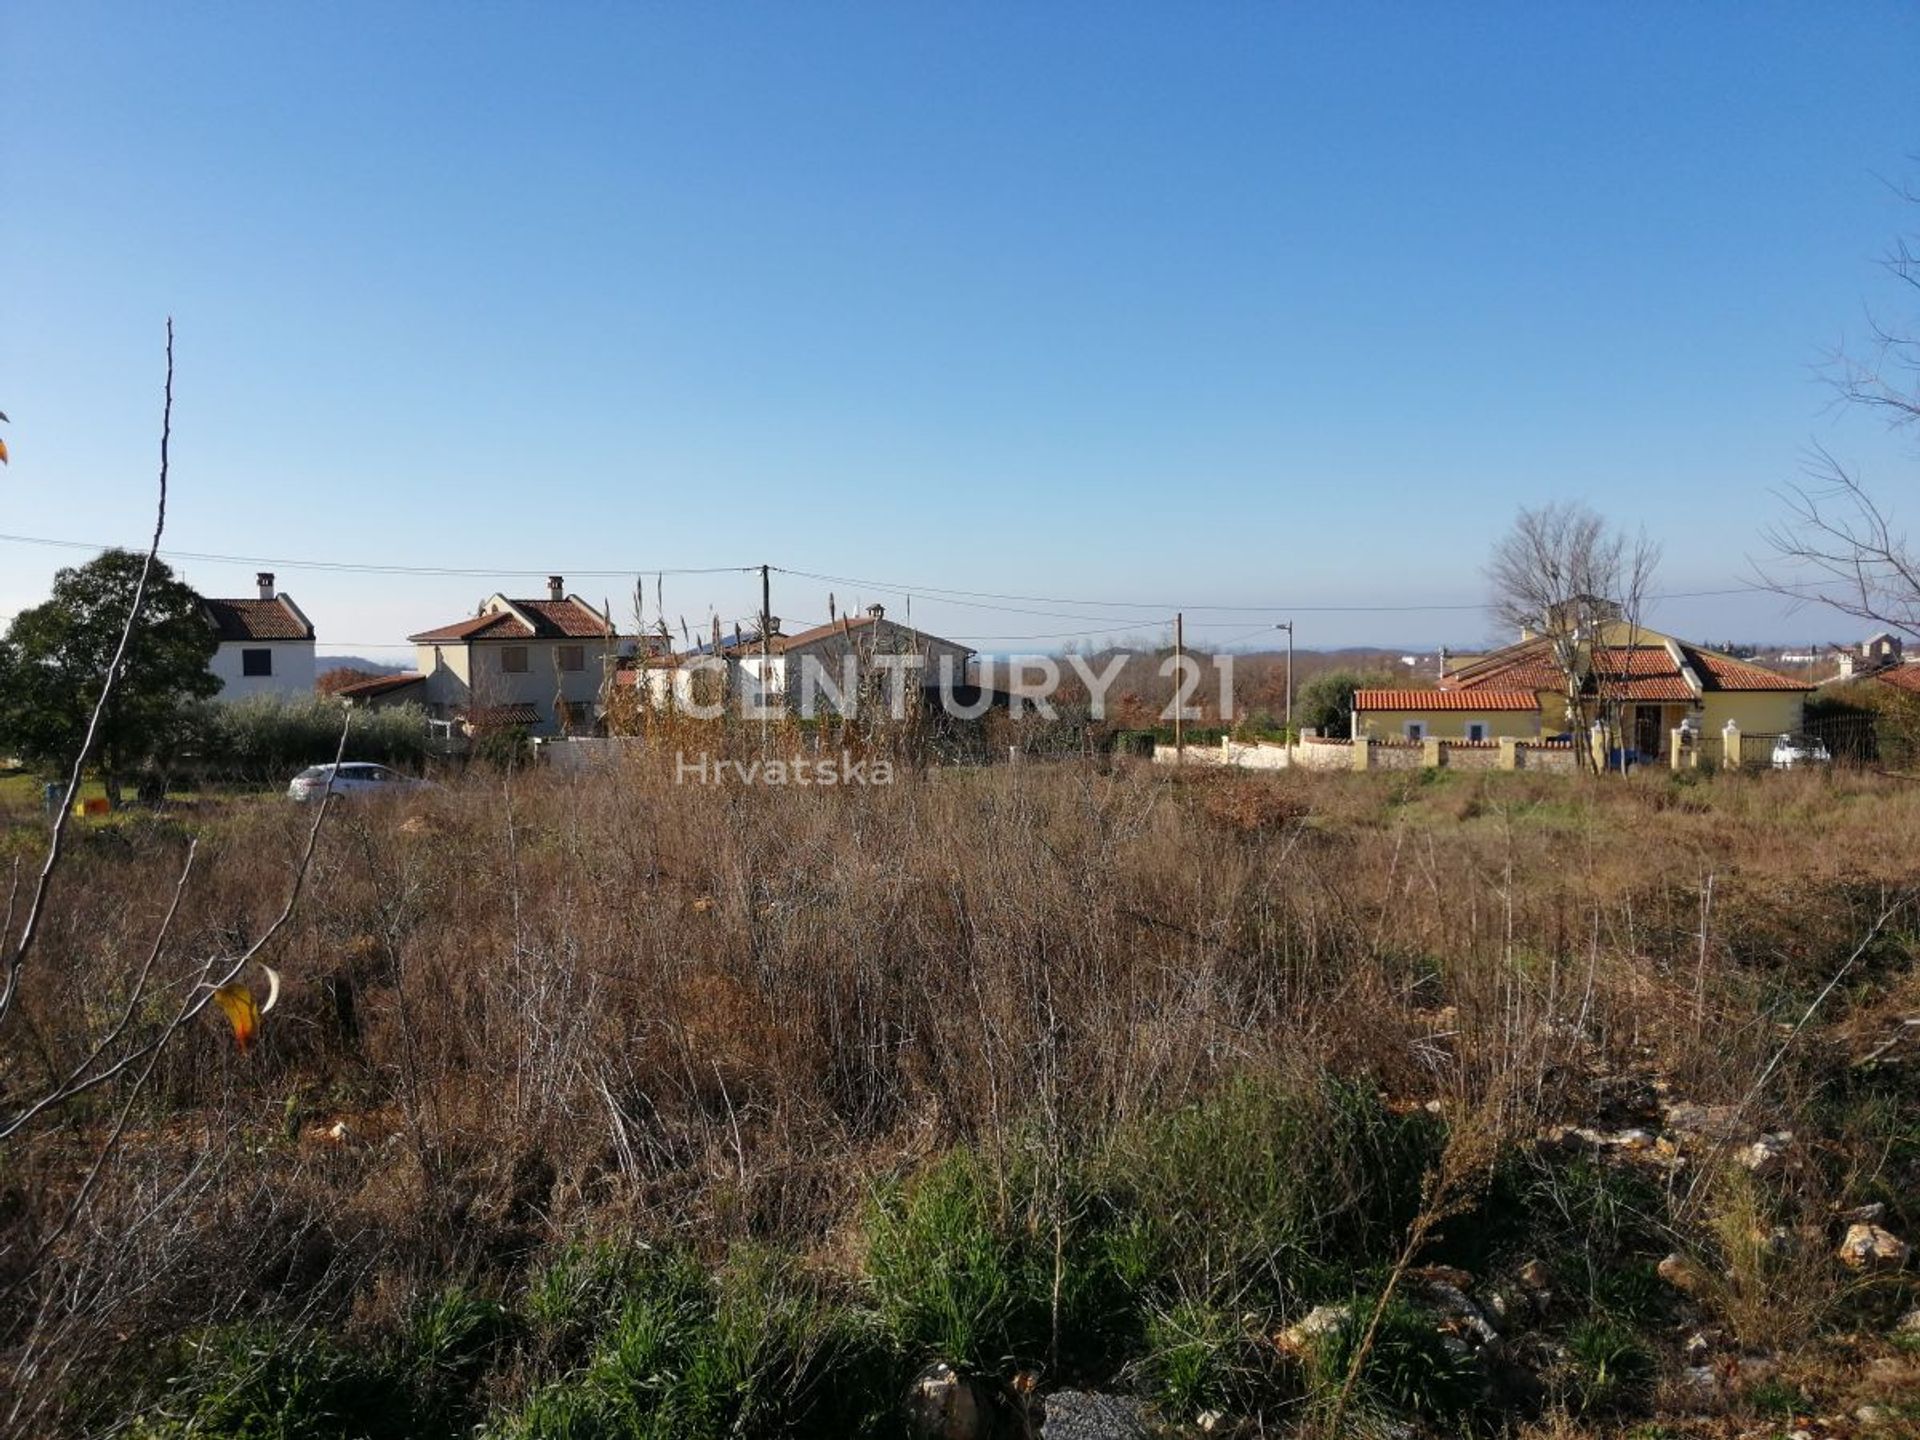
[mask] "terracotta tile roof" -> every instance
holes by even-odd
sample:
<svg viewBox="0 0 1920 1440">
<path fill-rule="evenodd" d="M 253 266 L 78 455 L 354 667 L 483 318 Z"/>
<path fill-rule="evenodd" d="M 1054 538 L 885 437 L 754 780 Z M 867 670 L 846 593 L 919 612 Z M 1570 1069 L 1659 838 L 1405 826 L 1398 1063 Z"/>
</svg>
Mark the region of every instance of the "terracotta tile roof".
<svg viewBox="0 0 1920 1440">
<path fill-rule="evenodd" d="M 1920 664 L 1901 664 L 1879 671 L 1872 677 L 1890 686 L 1908 693 L 1920 695 Z"/>
<path fill-rule="evenodd" d="M 311 640 L 315 638 L 313 627 L 283 598 L 265 599 L 225 599 L 204 597 L 201 602 L 221 641 Z"/>
<path fill-rule="evenodd" d="M 1663 702 L 1690 703 L 1696 698 L 1685 679 L 1677 671 L 1671 674 L 1642 676 L 1610 681 L 1606 692 L 1610 699 L 1639 702 Z"/>
<path fill-rule="evenodd" d="M 791 635 L 774 635 L 770 641 L 774 653 L 782 653 L 791 648 L 797 648 L 823 640 L 844 632 L 849 633 L 871 627 L 875 622 L 875 617 L 863 614 L 856 616 L 846 616 L 826 624 L 818 625 Z M 758 653 L 758 642 L 749 642 L 745 648 L 748 653 Z"/>
<path fill-rule="evenodd" d="M 1696 647 L 1686 646 L 1683 650 L 1705 689 L 1723 691 L 1803 691 L 1812 688 L 1808 683 L 1785 676 L 1757 665 Z"/>
<path fill-rule="evenodd" d="M 538 638 L 602 638 L 613 634 L 613 627 L 590 607 L 572 597 L 561 600 L 510 600 L 510 604 L 533 618 Z"/>
<path fill-rule="evenodd" d="M 408 639 L 417 643 L 457 643 L 480 639 L 532 639 L 534 631 L 506 610 L 488 613 L 412 635 Z"/>
<path fill-rule="evenodd" d="M 418 672 L 405 672 L 395 674 L 376 676 L 339 687 L 333 694 L 342 699 L 370 699 L 404 687 L 422 682 L 425 676 Z"/>
<path fill-rule="evenodd" d="M 1447 688 L 1456 690 L 1525 688 L 1537 691 L 1561 689 L 1565 683 L 1552 657 L 1550 642 L 1538 639 L 1495 652 L 1447 679 Z M 1614 692 L 1630 677 L 1669 677 L 1687 690 L 1675 661 L 1664 645 L 1602 647 L 1593 654 L 1594 671 Z M 1644 697 L 1625 696 L 1621 698 L 1664 699 L 1670 687 L 1654 686 Z M 1691 692 L 1676 698 L 1691 698 Z"/>
<path fill-rule="evenodd" d="M 612 626 L 588 606 L 574 598 L 506 601 L 512 610 L 502 608 L 410 636 L 415 643 L 460 643 L 479 640 L 606 638 L 615 634 Z M 517 611 L 529 618 L 524 622 L 513 612 Z"/>
<path fill-rule="evenodd" d="M 1643 645 L 1631 647 L 1602 647 L 1593 654 L 1596 672 L 1613 677 L 1632 675 L 1649 676 L 1677 676 L 1680 672 L 1671 654 L 1664 645 Z"/>
<path fill-rule="evenodd" d="M 1550 646 L 1546 640 L 1533 640 L 1492 652 L 1464 665 L 1440 682 L 1445 689 L 1500 688 L 1556 689 L 1561 682 L 1552 662 Z"/>
<path fill-rule="evenodd" d="M 830 623 L 814 626 L 791 635 L 773 635 L 769 647 L 772 653 L 781 654 L 829 639 L 839 634 L 856 632 L 874 625 L 877 617 L 865 614 L 845 616 Z M 897 621 L 888 620 L 896 631 L 919 640 L 934 641 L 973 653 L 970 648 L 915 629 Z M 754 655 L 761 653 L 758 640 L 749 640 L 727 653 L 733 654 Z"/>
<path fill-rule="evenodd" d="M 1450 712 L 1537 711 L 1539 707 L 1536 693 L 1529 689 L 1475 689 L 1461 690 L 1409 690 L 1361 689 L 1354 692 L 1354 709 L 1364 711 L 1446 711 Z"/>
</svg>

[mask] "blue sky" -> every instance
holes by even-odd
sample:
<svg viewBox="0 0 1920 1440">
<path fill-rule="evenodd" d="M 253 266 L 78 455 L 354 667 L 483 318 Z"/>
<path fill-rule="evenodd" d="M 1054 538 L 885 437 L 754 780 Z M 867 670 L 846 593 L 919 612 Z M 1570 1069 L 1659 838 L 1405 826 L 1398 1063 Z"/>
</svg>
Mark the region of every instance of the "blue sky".
<svg viewBox="0 0 1920 1440">
<path fill-rule="evenodd" d="M 1734 584 L 1813 440 L 1911 490 L 1914 458 L 1873 425 L 1832 411 L 1814 364 L 1898 295 L 1873 262 L 1916 215 L 1887 189 L 1920 165 L 1920 9 L 1910 6 L 691 5 L 111 6 L 14 0 L 0 15 L 0 403 L 12 419 L 0 531 L 89 541 L 137 539 L 149 524 L 164 316 L 179 328 L 171 548 L 248 559 L 181 562 L 204 592 L 248 594 L 256 557 L 478 570 L 474 576 L 365 575 L 275 566 L 332 649 L 367 653 L 557 568 L 625 613 L 623 572 L 768 563 L 867 583 L 776 577 L 774 611 L 801 622 L 857 601 L 906 602 L 873 582 L 1095 601 L 965 607 L 916 595 L 915 621 L 996 649 L 1154 633 L 1164 610 L 1184 604 L 1198 638 L 1245 642 L 1264 617 L 1200 606 L 1476 606 L 1485 551 L 1519 505 L 1577 498 L 1664 541 L 1668 591 Z M 1299 612 L 1301 645 L 1477 643 L 1489 624 L 1473 609 Z M 1667 601 L 1655 619 L 1698 636 L 1847 637 L 1852 627 L 1746 596 Z M 752 576 L 668 575 L 666 608 L 696 624 L 758 606 Z M 71 551 L 0 541 L 0 615 L 35 602 Z"/>
</svg>

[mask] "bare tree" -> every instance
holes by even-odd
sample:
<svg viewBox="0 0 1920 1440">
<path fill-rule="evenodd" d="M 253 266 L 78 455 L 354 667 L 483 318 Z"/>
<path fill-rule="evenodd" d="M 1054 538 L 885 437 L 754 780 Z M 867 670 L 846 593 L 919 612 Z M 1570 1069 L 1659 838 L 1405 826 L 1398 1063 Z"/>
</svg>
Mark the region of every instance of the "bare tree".
<svg viewBox="0 0 1920 1440">
<path fill-rule="evenodd" d="M 1595 664 L 1595 648 L 1619 642 L 1631 650 L 1660 551 L 1642 532 L 1628 537 L 1582 503 L 1556 502 L 1537 509 L 1521 509 L 1511 530 L 1495 545 L 1486 573 L 1492 589 L 1490 608 L 1499 623 L 1540 641 L 1566 699 L 1566 716 L 1583 767 L 1592 760 L 1583 737 L 1595 719 L 1613 727 L 1619 697 L 1610 693 L 1621 677 L 1612 667 Z"/>
<path fill-rule="evenodd" d="M 1920 553 L 1898 525 L 1891 502 L 1869 491 L 1861 476 L 1824 448 L 1816 448 L 1806 480 L 1784 491 L 1788 516 L 1762 534 L 1774 558 L 1760 569 L 1763 587 L 1804 602 L 1814 602 L 1920 641 Z M 1880 417 L 1896 432 L 1920 428 L 1920 313 L 1900 321 L 1870 320 L 1870 339 L 1863 351 L 1840 350 L 1830 358 L 1828 379 L 1841 403 Z M 1898 238 L 1881 264 L 1910 295 L 1920 294 L 1919 236 Z M 1907 189 L 1904 198 L 1920 207 L 1920 190 Z"/>
</svg>

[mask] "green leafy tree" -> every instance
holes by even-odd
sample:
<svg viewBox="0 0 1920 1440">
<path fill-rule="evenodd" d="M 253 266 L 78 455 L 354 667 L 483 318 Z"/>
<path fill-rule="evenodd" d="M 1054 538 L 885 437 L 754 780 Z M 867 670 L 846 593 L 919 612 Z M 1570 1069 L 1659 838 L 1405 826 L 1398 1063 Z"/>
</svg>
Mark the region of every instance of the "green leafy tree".
<svg viewBox="0 0 1920 1440">
<path fill-rule="evenodd" d="M 1317 676 L 1300 690 L 1295 698 L 1294 709 L 1296 724 L 1303 729 L 1314 728 L 1323 736 L 1343 738 L 1349 735 L 1354 694 L 1357 689 L 1395 685 L 1395 678 L 1391 676 L 1368 675 L 1348 670 L 1333 670 Z"/>
<path fill-rule="evenodd" d="M 113 548 L 84 565 L 59 570 L 48 602 L 17 614 L 0 646 L 0 746 L 39 768 L 53 772 L 69 764 L 80 747 L 137 588 L 144 556 Z M 137 626 L 100 725 L 95 758 L 112 803 L 119 804 L 122 783 L 148 764 L 170 759 L 192 729 L 193 701 L 218 694 L 220 683 L 207 667 L 219 643 L 195 592 L 156 559 Z"/>
</svg>

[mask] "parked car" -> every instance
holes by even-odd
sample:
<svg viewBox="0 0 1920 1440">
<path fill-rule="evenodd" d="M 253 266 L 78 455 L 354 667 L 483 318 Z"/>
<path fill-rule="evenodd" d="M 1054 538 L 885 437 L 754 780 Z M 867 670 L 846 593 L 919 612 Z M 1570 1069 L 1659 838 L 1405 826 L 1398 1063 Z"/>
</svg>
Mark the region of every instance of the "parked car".
<svg viewBox="0 0 1920 1440">
<path fill-rule="evenodd" d="M 1831 755 L 1824 742 L 1813 736 L 1788 734 L 1780 736 L 1776 741 L 1772 751 L 1772 766 L 1778 769 L 1790 769 L 1800 765 L 1830 763 Z"/>
<path fill-rule="evenodd" d="M 337 795 L 400 794 L 429 787 L 429 782 L 406 776 L 385 766 L 369 763 L 342 763 L 311 766 L 294 777 L 288 788 L 287 798 L 297 801 L 317 800 L 330 792 Z"/>
</svg>

